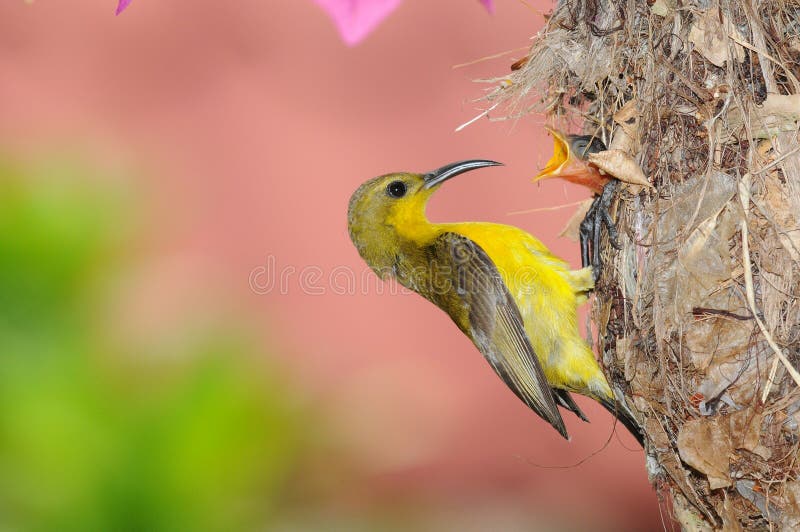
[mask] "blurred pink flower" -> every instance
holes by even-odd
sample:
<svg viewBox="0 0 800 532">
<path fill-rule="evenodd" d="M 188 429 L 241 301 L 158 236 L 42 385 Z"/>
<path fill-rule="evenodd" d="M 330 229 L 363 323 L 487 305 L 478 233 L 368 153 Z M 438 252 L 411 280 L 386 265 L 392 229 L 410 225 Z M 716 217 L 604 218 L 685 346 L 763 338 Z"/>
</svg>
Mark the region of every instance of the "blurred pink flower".
<svg viewBox="0 0 800 532">
<path fill-rule="evenodd" d="M 344 42 L 351 46 L 357 44 L 373 30 L 400 4 L 402 0 L 314 0 L 318 5 L 325 10 L 334 21 Z M 479 0 L 491 14 L 494 10 L 493 0 Z"/>
<path fill-rule="evenodd" d="M 118 15 L 130 4 L 132 0 L 119 0 L 118 3 L 117 9 L 115 14 Z"/>
<path fill-rule="evenodd" d="M 314 0 L 321 7 L 334 19 L 343 40 L 349 45 L 355 45 L 370 33 L 385 18 L 399 5 L 402 0 Z M 118 15 L 128 7 L 132 0 L 119 0 L 115 15 Z M 494 12 L 493 0 L 478 0 L 490 14 Z"/>
</svg>

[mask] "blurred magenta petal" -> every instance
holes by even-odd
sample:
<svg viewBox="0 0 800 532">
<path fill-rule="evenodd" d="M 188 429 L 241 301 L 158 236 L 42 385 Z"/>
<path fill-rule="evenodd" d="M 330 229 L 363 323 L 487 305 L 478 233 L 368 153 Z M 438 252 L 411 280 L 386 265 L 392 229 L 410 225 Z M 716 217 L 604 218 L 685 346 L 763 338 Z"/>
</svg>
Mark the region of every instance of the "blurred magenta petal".
<svg viewBox="0 0 800 532">
<path fill-rule="evenodd" d="M 128 7 L 132 0 L 119 0 L 118 5 L 116 11 L 116 15 L 119 15 L 124 9 Z"/>
<path fill-rule="evenodd" d="M 484 6 L 489 13 L 494 13 L 494 7 L 493 0 L 479 0 Z"/>
<path fill-rule="evenodd" d="M 361 41 L 367 35 L 400 4 L 402 0 L 314 0 L 317 4 L 325 10 L 334 21 L 343 40 L 349 45 L 354 45 Z"/>
</svg>

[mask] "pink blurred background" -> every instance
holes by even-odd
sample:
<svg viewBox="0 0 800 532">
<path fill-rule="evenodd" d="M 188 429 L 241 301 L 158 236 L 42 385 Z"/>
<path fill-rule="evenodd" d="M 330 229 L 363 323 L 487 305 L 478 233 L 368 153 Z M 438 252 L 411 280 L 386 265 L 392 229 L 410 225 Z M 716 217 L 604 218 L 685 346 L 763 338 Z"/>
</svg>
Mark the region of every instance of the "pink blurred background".
<svg viewBox="0 0 800 532">
<path fill-rule="evenodd" d="M 433 200 L 428 214 L 436 221 L 485 220 L 516 224 L 539 236 L 553 251 L 578 265 L 577 244 L 557 237 L 572 208 L 511 216 L 510 212 L 576 202 L 588 193 L 560 181 L 532 185 L 529 180 L 549 157 L 550 143 L 538 115 L 515 121 L 479 121 L 456 134 L 454 129 L 480 112 L 474 102 L 488 86 L 471 80 L 503 74 L 524 51 L 454 70 L 453 65 L 528 45 L 550 7 L 546 2 L 498 1 L 492 17 L 474 0 L 407 1 L 357 48 L 343 46 L 330 20 L 310 1 L 171 2 L 138 0 L 117 18 L 111 0 L 9 1 L 0 4 L 0 138 L 3 152 L 35 157 L 42 149 L 75 152 L 128 181 L 146 206 L 147 236 L 137 243 L 138 267 L 120 291 L 116 320 L 131 339 L 169 337 L 174 323 L 225 315 L 260 332 L 265 346 L 283 363 L 298 394 L 319 415 L 312 421 L 329 440 L 323 462 L 345 455 L 358 464 L 342 485 L 318 487 L 314 495 L 321 505 L 346 513 L 408 499 L 451 525 L 497 528 L 596 529 L 654 529 L 662 526 L 656 497 L 646 478 L 643 453 L 626 433 L 611 438 L 612 418 L 589 400 L 577 399 L 593 422 L 589 425 L 565 416 L 573 441 L 566 442 L 515 398 L 443 313 L 414 294 L 381 293 L 348 239 L 345 221 L 348 197 L 367 178 L 394 170 L 424 171 L 464 157 L 502 160 L 506 167 L 467 174 L 447 184 Z M 286 285 L 266 290 L 267 268 L 289 276 Z M 340 294 L 348 274 L 356 276 L 355 290 Z"/>
</svg>

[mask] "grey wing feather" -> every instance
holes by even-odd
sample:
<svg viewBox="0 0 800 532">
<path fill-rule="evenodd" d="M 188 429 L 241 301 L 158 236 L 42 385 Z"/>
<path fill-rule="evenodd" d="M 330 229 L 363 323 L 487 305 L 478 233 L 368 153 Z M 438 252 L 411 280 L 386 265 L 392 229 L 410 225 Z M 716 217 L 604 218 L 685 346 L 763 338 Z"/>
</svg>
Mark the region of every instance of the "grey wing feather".
<svg viewBox="0 0 800 532">
<path fill-rule="evenodd" d="M 575 402 L 571 395 L 568 391 L 561 389 L 553 388 L 557 403 L 564 408 L 574 413 L 577 417 L 588 423 L 588 419 Z"/>
<path fill-rule="evenodd" d="M 565 438 L 569 438 L 565 425 L 556 405 L 556 397 L 551 389 L 525 331 L 522 317 L 516 303 L 504 283 L 494 263 L 481 247 L 466 237 L 455 233 L 443 233 L 432 246 L 435 261 L 441 272 L 448 270 L 442 266 L 451 266 L 450 275 L 463 310 L 467 312 L 471 336 L 475 344 L 494 370 L 517 396 L 540 416 L 547 421 Z"/>
</svg>

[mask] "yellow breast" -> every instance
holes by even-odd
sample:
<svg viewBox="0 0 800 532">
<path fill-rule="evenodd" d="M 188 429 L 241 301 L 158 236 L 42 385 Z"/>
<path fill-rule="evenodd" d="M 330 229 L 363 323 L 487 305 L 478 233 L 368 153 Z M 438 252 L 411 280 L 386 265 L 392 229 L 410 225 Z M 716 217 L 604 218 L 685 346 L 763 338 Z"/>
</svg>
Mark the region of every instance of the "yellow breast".
<svg viewBox="0 0 800 532">
<path fill-rule="evenodd" d="M 588 270 L 580 273 L 571 271 L 568 263 L 551 253 L 543 243 L 528 233 L 518 228 L 506 225 L 485 223 L 460 223 L 456 224 L 436 224 L 437 231 L 453 231 L 468 237 L 480 246 L 492 259 L 521 313 L 529 339 L 541 363 L 548 381 L 559 387 L 589 395 L 606 396 L 610 391 L 591 350 L 581 337 L 578 329 L 577 308 L 581 295 L 576 282 L 590 275 Z"/>
</svg>

